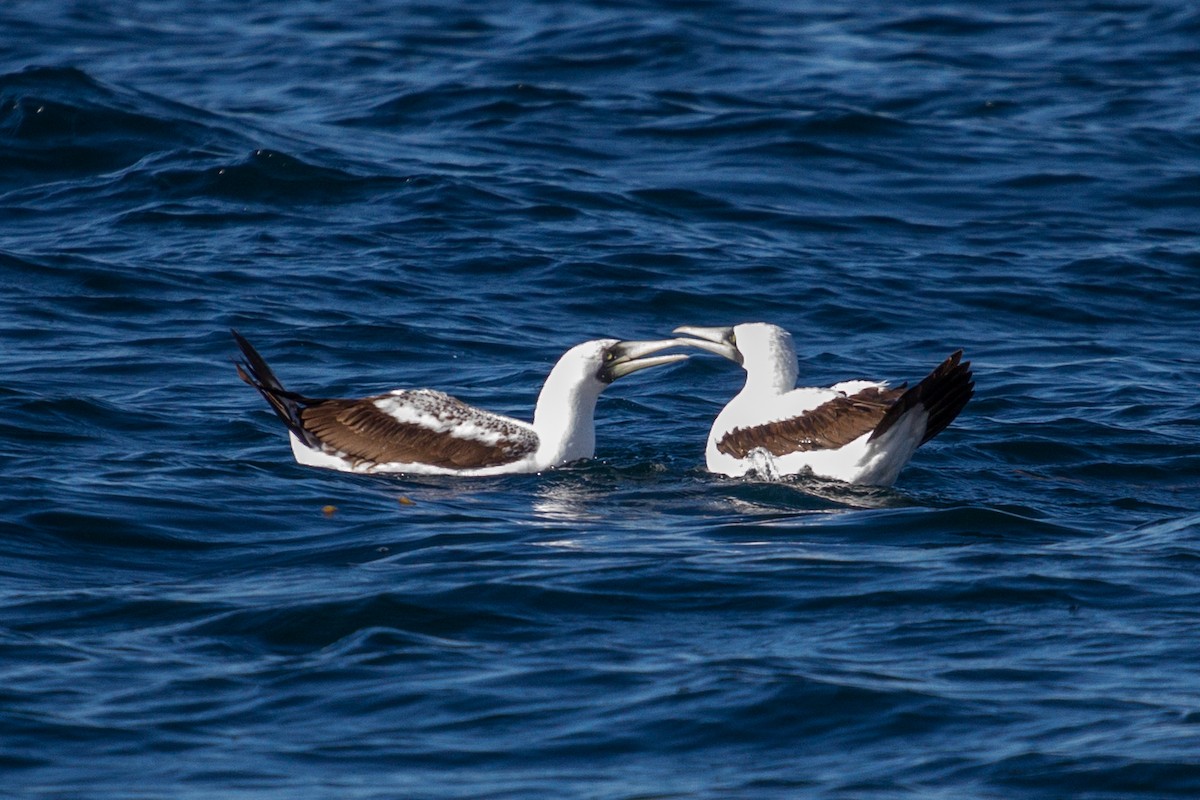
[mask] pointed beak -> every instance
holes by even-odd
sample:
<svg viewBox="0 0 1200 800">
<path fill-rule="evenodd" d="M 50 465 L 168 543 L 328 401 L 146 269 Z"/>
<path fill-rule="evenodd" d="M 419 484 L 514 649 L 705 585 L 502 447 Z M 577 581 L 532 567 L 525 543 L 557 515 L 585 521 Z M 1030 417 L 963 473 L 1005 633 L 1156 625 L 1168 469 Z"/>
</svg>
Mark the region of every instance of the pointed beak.
<svg viewBox="0 0 1200 800">
<path fill-rule="evenodd" d="M 609 347 L 598 375 L 600 380 L 605 383 L 610 383 L 623 376 L 645 369 L 686 360 L 689 356 L 679 353 L 656 356 L 650 355 L 680 344 L 678 339 L 635 341 L 623 341 Z"/>
<path fill-rule="evenodd" d="M 681 326 L 674 329 L 674 333 L 690 337 L 675 340 L 678 344 L 695 347 L 724 357 L 740 365 L 743 363 L 743 357 L 735 344 L 734 327 L 715 327 Z"/>
</svg>

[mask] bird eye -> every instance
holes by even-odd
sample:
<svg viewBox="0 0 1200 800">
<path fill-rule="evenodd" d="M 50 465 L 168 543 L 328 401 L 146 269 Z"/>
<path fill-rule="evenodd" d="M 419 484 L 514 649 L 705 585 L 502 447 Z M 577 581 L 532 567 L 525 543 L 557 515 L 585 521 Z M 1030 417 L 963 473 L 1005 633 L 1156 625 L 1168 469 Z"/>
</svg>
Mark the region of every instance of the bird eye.
<svg viewBox="0 0 1200 800">
<path fill-rule="evenodd" d="M 615 356 L 611 351 L 609 351 L 605 353 L 605 361 L 610 361 L 614 360 Z"/>
<path fill-rule="evenodd" d="M 729 343 L 736 347 L 737 343 L 736 333 L 731 332 L 729 338 Z"/>
</svg>

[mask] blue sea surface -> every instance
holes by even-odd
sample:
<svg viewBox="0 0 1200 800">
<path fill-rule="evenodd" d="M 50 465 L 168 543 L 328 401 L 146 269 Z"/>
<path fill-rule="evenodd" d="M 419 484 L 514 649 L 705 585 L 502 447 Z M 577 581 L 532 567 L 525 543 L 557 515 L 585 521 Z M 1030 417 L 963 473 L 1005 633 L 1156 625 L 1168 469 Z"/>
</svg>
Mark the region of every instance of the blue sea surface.
<svg viewBox="0 0 1200 800">
<path fill-rule="evenodd" d="M 816 3 L 767 0 L 391 3 L 369 0 L 209 3 L 45 0 L 0 8 L 0 796 L 19 798 L 449 799 L 822 798 L 1197 798 L 1200 783 L 1200 8 L 1182 0 Z M 703 469 L 709 424 L 743 379 L 733 364 L 708 355 L 620 380 L 599 399 L 596 459 L 535 475 L 467 479 L 352 476 L 295 465 L 281 424 L 234 372 L 231 327 L 256 343 L 290 389 L 324 397 L 432 386 L 489 409 L 528 419 L 542 379 L 562 351 L 586 338 L 661 338 L 678 325 L 723 325 L 758 319 L 793 331 L 804 385 L 861 377 L 915 381 L 958 347 L 975 366 L 976 399 L 887 489 L 723 479 Z"/>
</svg>

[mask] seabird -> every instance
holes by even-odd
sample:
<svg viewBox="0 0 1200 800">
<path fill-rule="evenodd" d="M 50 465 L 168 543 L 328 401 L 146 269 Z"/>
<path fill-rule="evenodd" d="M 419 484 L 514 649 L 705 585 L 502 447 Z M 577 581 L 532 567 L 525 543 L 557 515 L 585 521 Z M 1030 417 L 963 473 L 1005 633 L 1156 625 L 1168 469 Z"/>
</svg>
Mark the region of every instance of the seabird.
<svg viewBox="0 0 1200 800">
<path fill-rule="evenodd" d="M 441 391 L 426 389 L 400 389 L 359 399 L 315 399 L 286 390 L 258 352 L 237 331 L 231 331 L 244 358 L 235 362 L 240 378 L 258 390 L 288 428 L 294 457 L 301 464 L 357 473 L 387 473 L 485 475 L 534 472 L 594 456 L 594 410 L 599 395 L 614 380 L 637 371 L 686 359 L 684 354 L 650 355 L 679 343 L 675 340 L 645 341 L 593 340 L 568 349 L 550 372 L 539 395 L 532 424 L 473 407 Z"/>
<path fill-rule="evenodd" d="M 747 323 L 729 327 L 680 326 L 674 332 L 689 337 L 678 342 L 716 353 L 741 365 L 746 372 L 746 385 L 719 413 L 708 436 L 706 461 L 709 471 L 736 477 L 754 473 L 766 478 L 805 473 L 850 483 L 886 486 L 892 484 L 918 447 L 936 436 L 955 418 L 974 394 L 970 362 L 961 361 L 962 351 L 955 352 L 915 386 L 889 388 L 886 382 L 859 380 L 841 382 L 827 388 L 796 388 L 797 358 L 790 333 L 777 326 L 765 323 Z"/>
</svg>

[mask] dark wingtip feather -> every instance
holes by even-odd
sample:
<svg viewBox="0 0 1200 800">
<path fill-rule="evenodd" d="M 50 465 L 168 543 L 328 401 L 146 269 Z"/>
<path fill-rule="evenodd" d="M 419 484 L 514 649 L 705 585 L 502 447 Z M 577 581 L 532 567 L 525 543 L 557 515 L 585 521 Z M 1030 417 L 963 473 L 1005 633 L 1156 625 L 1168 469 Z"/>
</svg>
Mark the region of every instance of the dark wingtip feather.
<svg viewBox="0 0 1200 800">
<path fill-rule="evenodd" d="M 925 433 L 920 444 L 924 444 L 941 432 L 956 418 L 974 394 L 974 383 L 969 361 L 960 361 L 964 351 L 960 349 L 951 354 L 926 377 L 897 400 L 871 435 L 872 440 L 882 436 L 907 412 L 919 404 L 924 406 L 928 414 Z"/>
<path fill-rule="evenodd" d="M 231 333 L 241 352 L 243 360 L 233 360 L 238 376 L 260 393 L 287 427 L 302 440 L 311 444 L 314 437 L 304 429 L 300 414 L 301 407 L 311 401 L 303 396 L 286 390 L 263 358 L 249 342 L 235 330 L 231 329 Z"/>
<path fill-rule="evenodd" d="M 281 383 L 267 364 L 265 360 L 249 342 L 235 330 L 231 329 L 231 333 L 243 356 L 243 361 L 235 361 L 239 376 L 249 384 L 261 390 L 268 389 L 278 392 L 285 391 Z"/>
<path fill-rule="evenodd" d="M 922 399 L 929 415 L 924 436 L 921 441 L 922 445 L 936 436 L 954 420 L 974 395 L 974 384 L 970 361 L 960 361 L 963 350 L 957 350 L 925 380 L 930 382 L 927 397 Z"/>
</svg>

